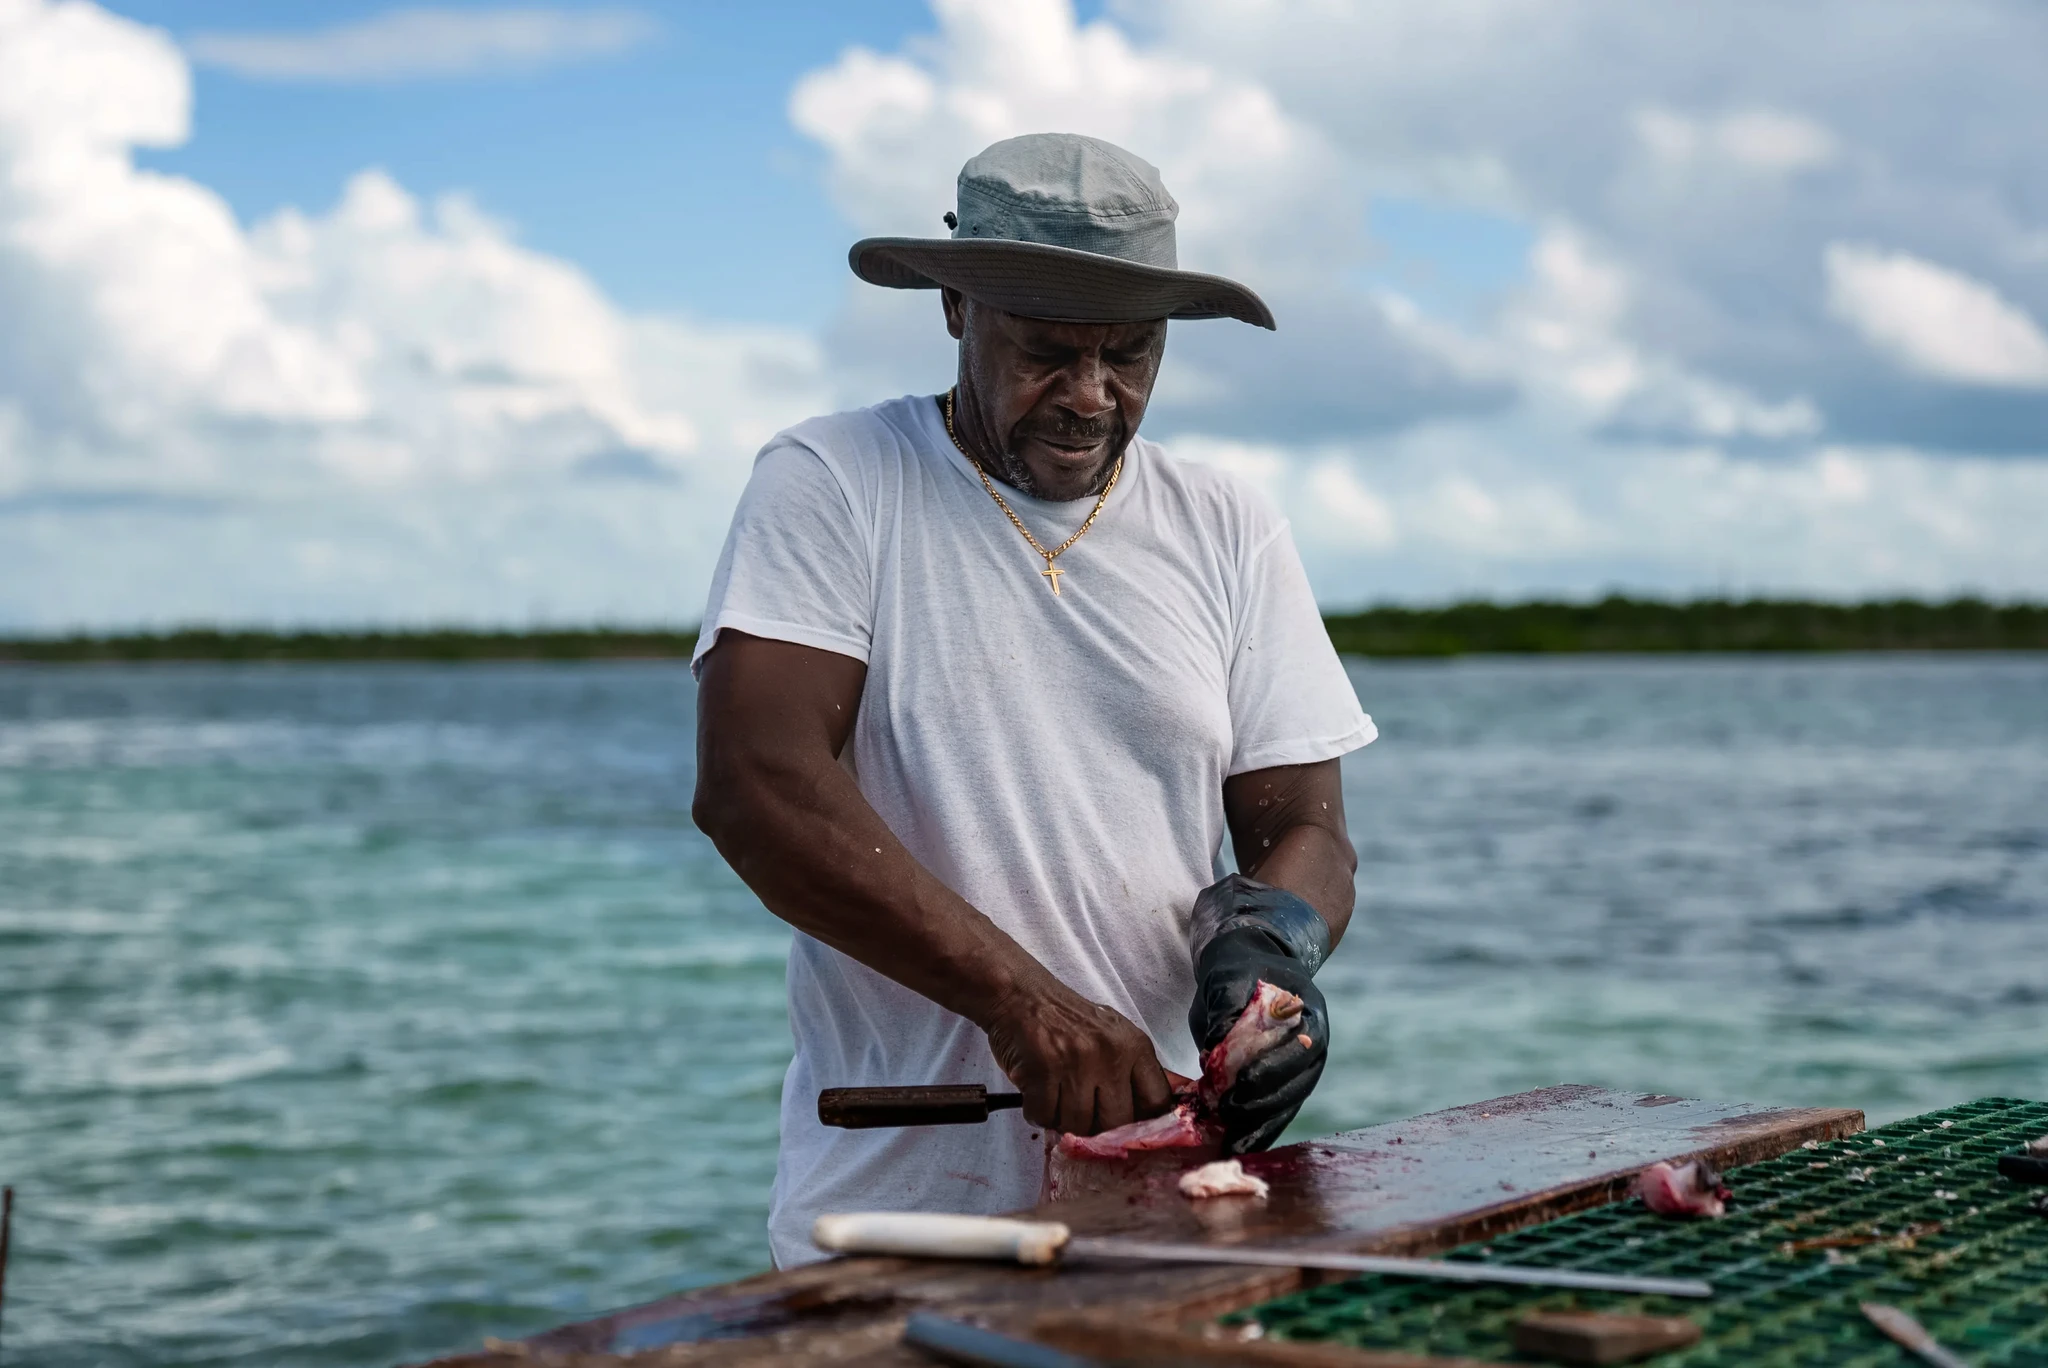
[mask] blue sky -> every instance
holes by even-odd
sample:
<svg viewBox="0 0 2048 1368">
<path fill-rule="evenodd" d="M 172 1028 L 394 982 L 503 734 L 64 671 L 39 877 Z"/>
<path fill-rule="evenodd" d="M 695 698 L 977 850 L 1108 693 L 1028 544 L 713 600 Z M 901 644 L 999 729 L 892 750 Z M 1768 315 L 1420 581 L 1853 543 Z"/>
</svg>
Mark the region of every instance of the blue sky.
<svg viewBox="0 0 2048 1368">
<path fill-rule="evenodd" d="M 204 62 L 197 67 L 194 133 L 185 146 L 144 156 L 143 163 L 193 177 L 219 191 L 247 222 L 286 206 L 325 207 L 356 170 L 379 165 L 423 197 L 460 189 L 515 226 L 523 243 L 577 262 L 626 308 L 684 311 L 715 318 L 820 326 L 830 317 L 844 279 L 849 230 L 822 190 L 822 155 L 788 124 L 788 95 L 797 78 L 855 44 L 886 47 L 932 22 L 921 0 L 782 0 L 760 5 L 698 2 L 646 7 L 650 34 L 621 51 L 558 65 L 491 71 L 453 80 L 308 83 L 251 77 Z M 185 39 L 204 33 L 298 30 L 359 22 L 390 10 L 379 4 L 173 1 L 110 6 Z M 614 12 L 619 6 L 565 5 L 563 11 Z"/>
<path fill-rule="evenodd" d="M 2048 596 L 2048 162 L 2048 11 L 2022 0 L 1728 1 L 1687 15 L 1621 0 L 975 0 L 532 6 L 0 0 L 0 466 L 0 630 L 213 622 L 692 620 L 753 451 L 779 427 L 813 413 L 944 387 L 952 361 L 931 297 L 858 286 L 843 265 L 857 235 L 937 232 L 959 162 L 998 137 L 1057 127 L 1117 140 L 1157 163 L 1180 201 L 1183 264 L 1245 279 L 1275 307 L 1280 331 L 1178 324 L 1146 432 L 1250 482 L 1284 509 L 1326 604 L 1607 591 Z"/>
<path fill-rule="evenodd" d="M 693 3 L 647 9 L 650 34 L 621 51 L 558 65 L 487 72 L 463 80 L 311 84 L 253 77 L 203 62 L 196 69 L 193 137 L 179 148 L 142 154 L 139 163 L 204 181 L 251 223 L 285 206 L 326 206 L 355 170 L 380 165 L 419 195 L 467 191 L 535 248 L 578 262 L 624 307 L 815 327 L 829 321 L 843 284 L 845 249 L 854 234 L 822 190 L 824 157 L 788 123 L 787 105 L 794 82 L 855 44 L 884 49 L 932 25 L 923 0 L 780 0 L 772 5 Z M 1469 317 L 1521 277 L 1532 233 L 1511 217 L 1423 199 L 1381 194 L 1368 202 L 1380 248 L 1355 278 L 1402 289 L 1447 312 Z M 281 10 L 274 4 L 172 0 L 110 7 L 185 39 L 211 33 L 276 32 Z M 327 3 L 294 7 L 294 30 L 360 22 L 390 10 L 383 5 Z M 1100 3 L 1075 7 L 1083 23 L 1102 15 Z M 601 14 L 618 6 L 559 6 Z"/>
</svg>

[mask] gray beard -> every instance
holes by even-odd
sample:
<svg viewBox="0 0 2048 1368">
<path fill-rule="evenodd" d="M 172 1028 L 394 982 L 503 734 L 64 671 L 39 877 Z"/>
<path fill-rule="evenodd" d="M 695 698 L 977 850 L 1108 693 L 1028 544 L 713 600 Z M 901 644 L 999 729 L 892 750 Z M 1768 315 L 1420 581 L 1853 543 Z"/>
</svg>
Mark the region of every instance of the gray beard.
<svg viewBox="0 0 2048 1368">
<path fill-rule="evenodd" d="M 1044 498 L 1041 487 L 1022 458 L 1006 447 L 1000 449 L 988 472 L 994 478 L 1023 494 L 1036 498 Z M 1097 497 L 1104 491 L 1117 461 L 1113 457 L 1105 463 L 1089 487 L 1080 497 Z M 938 396 L 942 417 L 946 413 L 944 396 Z M 956 436 L 953 443 L 965 453 L 964 447 Z M 969 459 L 979 465 L 978 460 L 970 455 Z"/>
<path fill-rule="evenodd" d="M 1041 497 L 1041 490 L 1025 462 L 1013 452 L 1005 449 L 999 453 L 997 468 L 993 473 L 1002 481 L 1027 496 Z"/>
<path fill-rule="evenodd" d="M 1007 448 L 1000 452 L 996 466 L 990 473 L 996 478 L 1023 494 L 1036 498 L 1044 497 L 1040 486 L 1021 457 Z M 1113 457 L 1106 461 L 1086 491 L 1078 497 L 1087 498 L 1099 496 L 1106 486 L 1116 463 Z"/>
</svg>

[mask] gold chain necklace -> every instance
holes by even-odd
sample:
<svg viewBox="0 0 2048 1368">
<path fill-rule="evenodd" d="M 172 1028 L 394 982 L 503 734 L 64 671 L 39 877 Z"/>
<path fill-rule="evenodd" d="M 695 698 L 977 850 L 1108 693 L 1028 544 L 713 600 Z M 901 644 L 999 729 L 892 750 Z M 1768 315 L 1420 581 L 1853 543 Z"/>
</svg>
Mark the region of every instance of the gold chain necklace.
<svg viewBox="0 0 2048 1368">
<path fill-rule="evenodd" d="M 1105 487 L 1088 516 L 1077 530 L 1057 547 L 1049 550 L 1040 543 L 994 486 L 982 465 L 960 442 L 954 427 L 954 410 L 958 386 L 943 396 L 942 410 L 949 439 L 975 469 L 988 493 L 1034 551 L 1045 559 L 1046 567 L 1039 575 L 1047 578 L 1054 596 L 1060 596 L 1060 578 L 1067 573 L 1054 564 L 1055 559 L 1071 547 L 1088 532 L 1103 509 L 1120 476 L 1124 461 L 1123 453 L 1119 453 Z"/>
</svg>

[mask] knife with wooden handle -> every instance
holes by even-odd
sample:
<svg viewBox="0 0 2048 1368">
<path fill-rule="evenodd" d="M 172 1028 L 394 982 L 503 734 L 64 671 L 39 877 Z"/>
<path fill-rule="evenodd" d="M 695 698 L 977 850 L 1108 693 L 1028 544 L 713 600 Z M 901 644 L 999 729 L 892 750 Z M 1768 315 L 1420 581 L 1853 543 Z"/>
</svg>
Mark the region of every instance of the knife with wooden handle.
<svg viewBox="0 0 2048 1368">
<path fill-rule="evenodd" d="M 841 1128 L 870 1128 L 984 1123 L 992 1112 L 1022 1107 L 1021 1093 L 991 1093 L 981 1084 L 949 1085 L 831 1088 L 819 1092 L 818 1114 L 821 1124 Z"/>
<path fill-rule="evenodd" d="M 1116 1237 L 1075 1237 L 1065 1223 L 923 1212 L 821 1214 L 813 1225 L 812 1240 L 820 1249 L 836 1253 L 995 1260 L 1039 1267 L 1063 1261 L 1101 1259 L 1325 1269 L 1473 1283 L 1507 1284 L 1700 1298 L 1713 1297 L 1713 1287 L 1705 1281 L 1649 1277 L 1504 1264 L 1366 1255 L 1310 1249 L 1163 1242 Z"/>
</svg>

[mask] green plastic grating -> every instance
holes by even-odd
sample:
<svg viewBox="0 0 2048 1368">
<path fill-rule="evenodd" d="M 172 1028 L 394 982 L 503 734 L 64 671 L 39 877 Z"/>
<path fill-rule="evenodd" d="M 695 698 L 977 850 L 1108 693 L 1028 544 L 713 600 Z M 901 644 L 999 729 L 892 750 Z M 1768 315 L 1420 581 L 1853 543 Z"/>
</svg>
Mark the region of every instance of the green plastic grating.
<svg viewBox="0 0 2048 1368">
<path fill-rule="evenodd" d="M 1717 1287 L 1713 1301 L 1478 1287 L 1371 1276 L 1321 1286 L 1238 1312 L 1227 1323 L 1255 1322 L 1274 1337 L 1509 1362 L 1538 1362 L 1513 1350 L 1509 1328 L 1529 1311 L 1581 1309 L 1690 1316 L 1705 1332 L 1698 1345 L 1654 1360 L 1660 1368 L 1894 1365 L 1914 1361 L 1864 1320 L 1861 1301 L 1887 1302 L 1911 1313 L 1945 1346 L 1976 1366 L 2048 1368 L 2048 1215 L 2038 1206 L 2048 1188 L 2016 1185 L 1997 1174 L 1996 1157 L 2048 1132 L 2048 1104 L 1993 1098 L 1938 1111 L 1730 1172 L 1735 1198 L 1719 1221 L 1680 1221 L 1657 1217 L 1633 1200 L 1555 1221 L 1447 1256 L 1621 1273 L 1706 1278 Z"/>
</svg>

